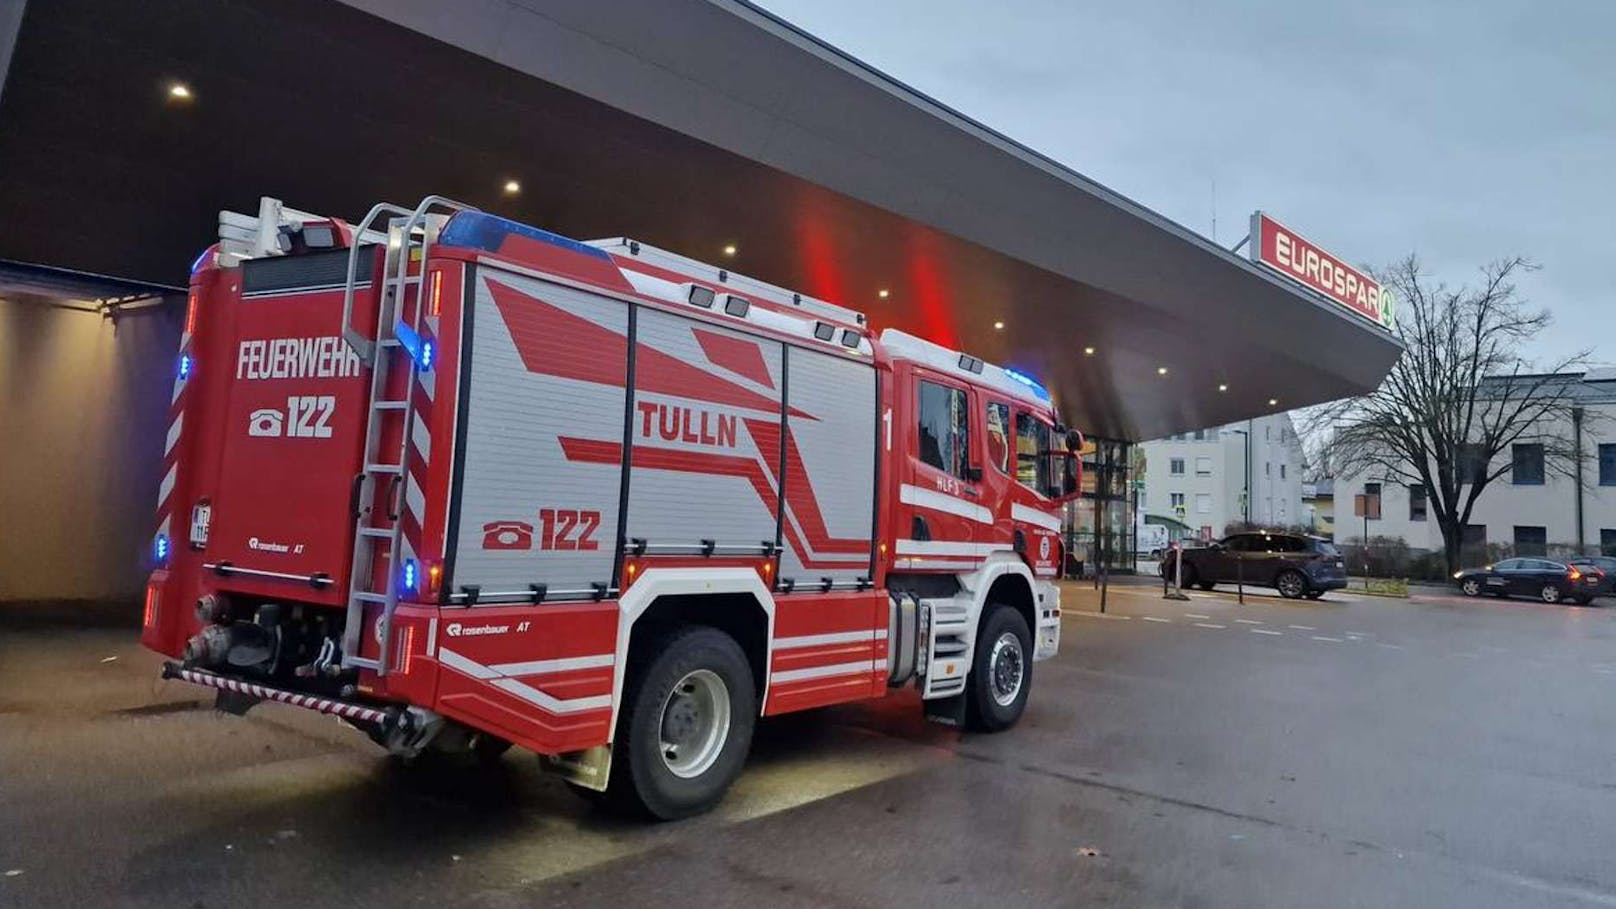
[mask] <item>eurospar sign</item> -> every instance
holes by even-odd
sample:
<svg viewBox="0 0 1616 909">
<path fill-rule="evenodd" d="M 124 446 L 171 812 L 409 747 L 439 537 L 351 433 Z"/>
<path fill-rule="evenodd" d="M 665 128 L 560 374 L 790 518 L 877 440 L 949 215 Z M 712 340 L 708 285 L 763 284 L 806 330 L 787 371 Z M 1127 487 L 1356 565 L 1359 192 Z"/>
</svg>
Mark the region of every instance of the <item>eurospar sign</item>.
<svg viewBox="0 0 1616 909">
<path fill-rule="evenodd" d="M 1390 290 L 1383 287 L 1371 277 L 1309 241 L 1259 210 L 1252 215 L 1250 253 L 1252 260 L 1268 267 L 1325 296 L 1390 331 L 1394 329 L 1395 299 Z"/>
</svg>

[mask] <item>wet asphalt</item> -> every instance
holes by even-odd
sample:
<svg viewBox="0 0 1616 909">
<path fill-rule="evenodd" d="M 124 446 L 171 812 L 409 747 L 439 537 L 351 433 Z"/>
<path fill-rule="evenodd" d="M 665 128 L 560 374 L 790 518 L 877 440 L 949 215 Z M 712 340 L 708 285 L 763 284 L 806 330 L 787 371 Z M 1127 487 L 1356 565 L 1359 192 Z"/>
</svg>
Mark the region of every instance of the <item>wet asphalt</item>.
<svg viewBox="0 0 1616 909">
<path fill-rule="evenodd" d="M 894 906 L 1616 906 L 1616 611 L 1433 597 L 1402 601 L 1334 594 L 1318 604 L 1197 594 L 1188 604 L 1164 601 L 1150 588 L 1112 588 L 1106 617 L 1096 617 L 1092 590 L 1069 591 L 1061 655 L 1035 668 L 1033 701 L 1020 727 L 998 736 L 972 736 L 924 723 L 912 695 L 764 722 L 747 772 L 718 811 L 683 823 L 647 826 L 601 816 L 516 750 L 492 769 L 450 761 L 403 766 L 333 719 L 268 705 L 240 718 L 216 714 L 193 688 L 156 679 L 157 657 L 140 651 L 131 628 L 79 628 L 0 615 L 0 906 Z"/>
</svg>

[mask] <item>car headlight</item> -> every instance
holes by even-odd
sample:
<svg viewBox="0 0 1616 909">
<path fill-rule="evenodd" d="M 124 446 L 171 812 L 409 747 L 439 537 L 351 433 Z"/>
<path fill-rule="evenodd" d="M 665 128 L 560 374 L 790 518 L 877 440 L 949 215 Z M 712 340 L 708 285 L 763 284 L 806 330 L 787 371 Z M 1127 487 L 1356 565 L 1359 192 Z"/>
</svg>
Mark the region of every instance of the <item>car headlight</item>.
<svg viewBox="0 0 1616 909">
<path fill-rule="evenodd" d="M 1453 575 L 1453 579 L 1460 579 L 1463 573 L 1462 571 L 1456 571 Z"/>
</svg>

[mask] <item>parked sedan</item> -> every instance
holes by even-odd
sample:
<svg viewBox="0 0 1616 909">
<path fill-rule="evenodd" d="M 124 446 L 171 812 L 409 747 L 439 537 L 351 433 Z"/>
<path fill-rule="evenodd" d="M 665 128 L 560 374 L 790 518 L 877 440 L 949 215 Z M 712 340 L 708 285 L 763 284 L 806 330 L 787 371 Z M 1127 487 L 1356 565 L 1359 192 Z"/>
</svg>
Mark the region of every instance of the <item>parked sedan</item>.
<svg viewBox="0 0 1616 909">
<path fill-rule="evenodd" d="M 1341 555 L 1330 541 L 1300 534 L 1259 531 L 1234 535 L 1205 547 L 1179 551 L 1183 561 L 1182 584 L 1210 590 L 1218 583 L 1274 587 L 1286 598 L 1319 598 L 1326 590 L 1345 588 L 1347 580 Z M 1170 556 L 1162 561 L 1163 576 L 1171 578 L 1178 568 Z"/>
<path fill-rule="evenodd" d="M 1462 592 L 1472 597 L 1484 594 L 1502 597 L 1521 595 L 1535 597 L 1546 603 L 1557 603 L 1570 598 L 1581 605 L 1587 605 L 1598 594 L 1604 572 L 1588 572 L 1577 566 L 1553 560 L 1532 558 L 1505 559 L 1482 568 L 1462 570 L 1453 574 Z"/>
</svg>

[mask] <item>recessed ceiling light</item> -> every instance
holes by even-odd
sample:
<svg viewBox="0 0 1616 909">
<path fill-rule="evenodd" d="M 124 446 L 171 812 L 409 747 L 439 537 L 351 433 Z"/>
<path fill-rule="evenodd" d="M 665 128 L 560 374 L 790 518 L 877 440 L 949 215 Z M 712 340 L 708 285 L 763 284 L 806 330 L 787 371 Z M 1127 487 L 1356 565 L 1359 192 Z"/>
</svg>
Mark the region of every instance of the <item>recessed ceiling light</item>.
<svg viewBox="0 0 1616 909">
<path fill-rule="evenodd" d="M 1228 389 L 1228 385 L 1220 383 L 1217 388 L 1219 392 L 1226 392 Z"/>
<path fill-rule="evenodd" d="M 181 82 L 174 82 L 169 86 L 168 93 L 170 98 L 178 100 L 190 100 L 193 96 L 189 87 L 185 84 Z"/>
<path fill-rule="evenodd" d="M 1268 406 L 1277 406 L 1278 400 L 1274 398 L 1270 398 L 1268 401 Z"/>
<path fill-rule="evenodd" d="M 737 247 L 733 244 L 729 244 L 724 246 L 722 251 L 725 256 L 734 256 L 737 252 Z"/>
<path fill-rule="evenodd" d="M 1003 330 L 1006 324 L 1002 321 L 995 321 L 993 324 L 993 328 L 996 330 Z"/>
<path fill-rule="evenodd" d="M 521 189 L 520 183 L 514 179 L 510 179 L 505 182 L 503 186 L 503 192 L 507 195 L 515 195 L 520 193 Z"/>
<path fill-rule="evenodd" d="M 1168 367 L 1162 366 L 1157 368 L 1157 374 L 1161 376 L 1165 376 L 1169 373 Z"/>
<path fill-rule="evenodd" d="M 1095 354 L 1095 348 L 1091 346 L 1088 346 L 1083 349 L 1083 353 L 1087 356 L 1091 356 Z"/>
<path fill-rule="evenodd" d="M 885 299 L 889 297 L 890 293 L 888 289 L 880 289 L 878 292 L 878 298 Z"/>
</svg>

